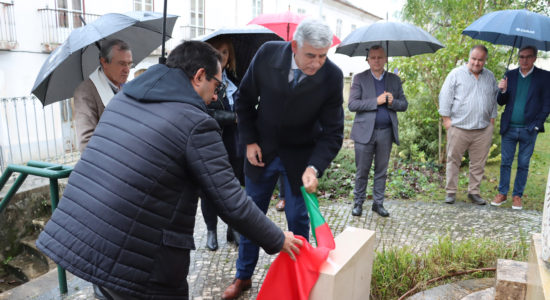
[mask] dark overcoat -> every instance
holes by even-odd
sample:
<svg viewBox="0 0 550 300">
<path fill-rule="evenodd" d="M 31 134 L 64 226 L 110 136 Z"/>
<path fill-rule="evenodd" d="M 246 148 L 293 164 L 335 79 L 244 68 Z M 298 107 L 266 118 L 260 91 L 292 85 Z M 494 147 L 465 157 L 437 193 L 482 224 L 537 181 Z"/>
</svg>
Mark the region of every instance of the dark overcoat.
<svg viewBox="0 0 550 300">
<path fill-rule="evenodd" d="M 534 67 L 527 97 L 524 114 L 525 126 L 528 130 L 533 130 L 536 126 L 539 132 L 545 132 L 544 123 L 550 112 L 550 88 L 548 85 L 550 82 L 550 72 Z M 499 105 L 505 105 L 505 109 L 501 116 L 500 131 L 501 135 L 505 133 L 509 128 L 515 101 L 519 72 L 519 68 L 508 71 L 505 75 L 508 80 L 507 85 L 507 89 L 505 93 L 498 93 L 497 101 Z"/>
<path fill-rule="evenodd" d="M 264 163 L 269 164 L 275 157 L 279 156 L 285 168 L 293 193 L 300 194 L 299 188 L 302 184 L 301 176 L 308 165 L 313 165 L 319 172 L 319 177 L 337 154 L 343 142 L 344 114 L 343 109 L 343 76 L 341 70 L 327 58 L 323 66 L 312 76 L 307 76 L 298 83 L 296 87 L 290 88 L 289 75 L 293 55 L 290 42 L 268 42 L 259 49 L 241 82 L 236 102 L 236 111 L 238 115 L 239 133 L 243 145 L 256 143 L 261 147 Z M 260 177 L 265 168 L 252 166 L 245 157 L 245 174 L 254 181 Z"/>
</svg>

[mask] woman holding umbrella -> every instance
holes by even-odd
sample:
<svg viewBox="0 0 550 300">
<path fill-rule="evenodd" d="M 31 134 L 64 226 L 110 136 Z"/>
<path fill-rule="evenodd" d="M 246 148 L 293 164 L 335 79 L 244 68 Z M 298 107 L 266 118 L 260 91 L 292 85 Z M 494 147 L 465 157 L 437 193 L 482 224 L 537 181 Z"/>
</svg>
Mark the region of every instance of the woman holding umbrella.
<svg viewBox="0 0 550 300">
<path fill-rule="evenodd" d="M 225 90 L 222 89 L 218 95 L 218 101 L 212 102 L 208 107 L 208 112 L 218 123 L 222 129 L 222 139 L 229 157 L 230 162 L 236 176 L 242 185 L 244 185 L 244 175 L 243 171 L 244 159 L 243 151 L 238 142 L 237 117 L 234 108 L 234 97 L 237 90 L 238 81 L 236 77 L 236 62 L 235 53 L 231 39 L 227 37 L 216 37 L 206 41 L 219 51 L 222 57 L 222 81 L 226 88 Z M 201 201 L 201 208 L 207 228 L 207 248 L 213 251 L 218 249 L 217 234 L 217 215 L 214 208 L 206 201 Z M 226 236 L 228 242 L 234 242 L 237 246 L 239 243 L 239 233 L 230 227 L 228 227 Z"/>
</svg>

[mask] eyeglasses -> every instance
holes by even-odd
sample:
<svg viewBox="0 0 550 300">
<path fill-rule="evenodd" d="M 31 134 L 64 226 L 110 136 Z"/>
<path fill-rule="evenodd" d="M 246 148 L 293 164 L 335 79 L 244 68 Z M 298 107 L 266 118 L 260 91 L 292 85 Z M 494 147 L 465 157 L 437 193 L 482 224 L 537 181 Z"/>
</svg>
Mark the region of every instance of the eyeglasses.
<svg viewBox="0 0 550 300">
<path fill-rule="evenodd" d="M 124 67 L 133 68 L 134 66 L 133 62 L 118 61 L 117 64 L 122 67 Z"/>
<path fill-rule="evenodd" d="M 216 78 L 217 77 L 211 76 L 207 76 L 211 79 L 213 79 L 218 82 L 218 86 L 214 89 L 215 94 L 225 96 L 225 91 L 227 87 L 224 83 Z"/>
<path fill-rule="evenodd" d="M 526 55 L 528 56 L 519 55 L 519 59 L 530 59 L 534 58 L 534 55 Z"/>
</svg>

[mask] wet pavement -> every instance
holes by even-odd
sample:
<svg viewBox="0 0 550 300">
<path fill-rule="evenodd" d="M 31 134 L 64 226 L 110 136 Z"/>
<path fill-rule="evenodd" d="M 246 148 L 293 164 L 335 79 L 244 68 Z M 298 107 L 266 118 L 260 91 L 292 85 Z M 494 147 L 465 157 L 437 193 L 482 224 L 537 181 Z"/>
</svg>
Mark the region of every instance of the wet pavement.
<svg viewBox="0 0 550 300">
<path fill-rule="evenodd" d="M 321 204 L 321 210 L 325 217 L 335 236 L 349 226 L 364 228 L 376 231 L 377 245 L 375 250 L 380 251 L 386 248 L 408 246 L 414 252 L 427 250 L 442 235 L 450 234 L 455 241 L 476 237 L 490 237 L 509 243 L 519 240 L 521 235 L 528 237 L 531 233 L 540 232 L 542 212 L 533 211 L 516 211 L 509 208 L 499 208 L 488 205 L 480 206 L 460 201 L 452 205 L 436 202 L 388 200 L 384 205 L 390 213 L 390 218 L 382 218 L 371 211 L 371 201 L 364 204 L 363 216 L 354 218 L 351 214 L 351 200 L 346 203 L 329 203 Z M 226 225 L 220 220 L 218 224 L 218 235 L 219 249 L 213 252 L 206 249 L 206 228 L 199 210 L 196 218 L 195 239 L 197 250 L 192 252 L 190 269 L 188 279 L 190 290 L 190 299 L 220 299 L 223 291 L 232 281 L 236 271 L 235 266 L 238 250 L 233 244 L 228 244 L 225 239 Z M 239 299 L 255 299 L 270 264 L 275 257 L 260 251 L 260 258 L 253 277 L 252 288 L 244 293 Z M 93 299 L 92 285 L 74 276 L 69 281 L 69 294 L 62 299 Z M 14 294 L 8 299 L 61 299 L 57 287 L 57 280 L 52 280 L 49 284 L 41 283 L 40 294 Z M 273 205 L 268 212 L 268 216 L 283 228 L 286 228 L 284 213 L 275 211 Z M 50 272 L 48 276 L 57 278 L 55 272 Z M 0 299 L 4 299 L 0 293 Z"/>
</svg>

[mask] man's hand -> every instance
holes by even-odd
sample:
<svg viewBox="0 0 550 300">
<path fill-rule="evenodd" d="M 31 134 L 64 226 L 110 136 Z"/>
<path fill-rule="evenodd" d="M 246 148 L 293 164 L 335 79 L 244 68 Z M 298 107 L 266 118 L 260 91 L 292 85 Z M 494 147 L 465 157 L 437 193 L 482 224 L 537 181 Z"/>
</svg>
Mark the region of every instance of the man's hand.
<svg viewBox="0 0 550 300">
<path fill-rule="evenodd" d="M 284 231 L 285 239 L 281 252 L 284 252 L 288 254 L 292 260 L 296 260 L 295 252 L 297 256 L 301 253 L 299 249 L 303 244 L 303 242 L 299 239 L 295 238 L 293 233 L 289 231 L 286 231 L 285 233 Z"/>
<path fill-rule="evenodd" d="M 385 93 L 380 94 L 377 98 L 377 105 L 382 105 L 386 103 L 386 97 Z"/>
<path fill-rule="evenodd" d="M 507 79 L 506 77 L 504 78 L 503 79 L 499 81 L 498 86 L 499 90 L 503 93 L 505 93 L 507 90 Z"/>
<path fill-rule="evenodd" d="M 247 147 L 246 154 L 248 161 L 254 166 L 263 167 L 266 165 L 265 164 L 262 160 L 262 154 L 261 149 L 257 143 L 252 143 L 254 144 L 248 144 Z"/>
<path fill-rule="evenodd" d="M 308 193 L 314 193 L 316 190 L 318 185 L 318 181 L 316 172 L 313 168 L 309 167 L 307 167 L 303 174 L 302 179 L 304 188 L 305 188 Z"/>
<path fill-rule="evenodd" d="M 385 90 L 384 94 L 386 94 L 387 100 L 388 105 L 391 106 L 393 102 L 394 98 L 393 99 L 393 94 L 389 92 L 386 92 Z"/>
<path fill-rule="evenodd" d="M 385 91 L 384 93 L 380 94 L 377 98 L 377 103 L 378 105 L 382 105 L 386 103 L 387 101 L 388 105 L 391 105 L 393 101 L 393 95 L 390 93 Z"/>
<path fill-rule="evenodd" d="M 451 119 L 452 118 L 443 116 L 442 118 L 443 122 L 443 126 L 444 126 L 446 130 L 450 130 L 448 129 L 452 126 Z"/>
</svg>

